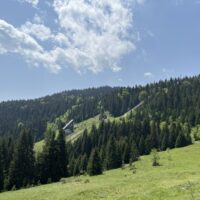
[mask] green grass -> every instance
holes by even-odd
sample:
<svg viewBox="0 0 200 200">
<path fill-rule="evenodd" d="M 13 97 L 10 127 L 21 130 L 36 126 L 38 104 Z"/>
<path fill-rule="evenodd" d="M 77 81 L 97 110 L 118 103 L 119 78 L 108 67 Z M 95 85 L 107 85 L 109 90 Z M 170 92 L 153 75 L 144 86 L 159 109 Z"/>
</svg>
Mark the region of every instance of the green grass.
<svg viewBox="0 0 200 200">
<path fill-rule="evenodd" d="M 93 177 L 83 176 L 75 178 L 69 178 L 62 182 L 11 192 L 7 192 L 0 194 L 0 200 L 76 200 L 97 200 L 101 199 L 114 200 L 196 200 L 200 199 L 200 143 L 197 143 L 188 147 L 179 149 L 172 150 L 160 153 L 160 162 L 161 166 L 157 167 L 151 167 L 151 156 L 143 156 L 140 161 L 136 162 L 136 171 L 135 175 L 127 165 L 124 169 L 120 169 L 108 171 L 102 175 Z"/>
<path fill-rule="evenodd" d="M 90 131 L 92 127 L 92 125 L 96 125 L 98 127 L 100 123 L 99 116 L 100 115 L 98 115 L 94 117 L 83 121 L 79 123 L 75 124 L 74 129 L 74 133 L 71 134 L 66 137 L 66 141 L 69 141 L 74 142 L 83 132 L 87 127 L 88 131 Z M 40 141 L 36 143 L 35 142 L 34 150 L 37 154 L 37 152 L 41 152 L 44 144 L 44 140 L 42 140 Z M 107 120 L 109 120 L 111 121 L 115 119 L 114 117 L 107 112 L 105 112 L 105 114 L 107 118 Z M 49 124 L 49 126 L 53 126 L 53 122 L 52 124 Z"/>
<path fill-rule="evenodd" d="M 98 115 L 94 117 L 89 119 L 76 124 L 75 123 L 74 129 L 74 133 L 70 135 L 67 136 L 66 139 L 68 141 L 74 142 L 83 132 L 87 127 L 88 132 L 89 131 L 90 131 L 92 127 L 92 125 L 96 125 L 94 126 L 98 127 L 100 123 L 99 116 L 100 115 Z M 105 114 L 107 118 L 107 119 L 112 120 L 115 118 L 113 117 L 107 112 Z"/>
</svg>

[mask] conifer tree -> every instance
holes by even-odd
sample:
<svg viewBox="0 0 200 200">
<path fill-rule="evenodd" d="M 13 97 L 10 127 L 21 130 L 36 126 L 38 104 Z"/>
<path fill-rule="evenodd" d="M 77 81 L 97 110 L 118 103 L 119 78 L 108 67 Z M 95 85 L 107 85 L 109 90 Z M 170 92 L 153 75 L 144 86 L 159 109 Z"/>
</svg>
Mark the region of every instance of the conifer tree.
<svg viewBox="0 0 200 200">
<path fill-rule="evenodd" d="M 87 173 L 91 176 L 98 175 L 102 174 L 103 170 L 102 162 L 100 157 L 99 152 L 97 149 L 93 149 L 90 156 L 87 168 Z"/>
<path fill-rule="evenodd" d="M 133 141 L 131 147 L 130 158 L 130 162 L 133 162 L 138 160 L 139 156 L 139 152 L 136 144 L 135 141 Z"/>
<path fill-rule="evenodd" d="M 157 149 L 152 149 L 151 153 L 152 159 L 152 166 L 159 166 L 160 165 L 159 161 L 160 159 L 159 155 L 157 151 Z"/>
<path fill-rule="evenodd" d="M 169 146 L 170 148 L 174 148 L 175 146 L 175 144 L 177 136 L 177 131 L 175 123 L 171 123 L 173 124 L 170 124 L 169 129 Z"/>
<path fill-rule="evenodd" d="M 0 153 L 0 191 L 2 191 L 4 187 L 4 176 L 3 165 L 2 154 L 2 150 Z"/>
<path fill-rule="evenodd" d="M 176 140 L 176 146 L 175 144 L 176 148 L 177 148 L 186 146 L 188 143 L 186 136 L 181 132 L 181 134 L 180 132 Z"/>
<path fill-rule="evenodd" d="M 14 186 L 17 188 L 28 185 L 33 183 L 34 179 L 35 165 L 35 161 L 33 149 L 33 139 L 31 134 L 29 130 L 27 130 L 23 129 L 16 147 L 15 150 L 12 162 L 10 167 L 9 174 L 9 189 L 10 189 Z"/>
<path fill-rule="evenodd" d="M 140 138 L 139 143 L 139 151 L 140 155 L 144 155 L 145 151 L 145 144 L 144 137 L 143 134 Z"/>
<path fill-rule="evenodd" d="M 114 137 L 111 137 L 111 138 L 108 142 L 106 150 L 106 165 L 107 169 L 114 169 L 120 167 L 122 163 L 120 152 L 119 153 L 119 148 L 117 147 L 116 140 L 115 141 Z"/>
<path fill-rule="evenodd" d="M 42 183 L 46 183 L 50 181 L 54 182 L 59 180 L 60 178 L 60 171 L 58 174 L 57 170 L 60 166 L 59 162 L 57 144 L 55 138 L 55 134 L 53 131 L 49 130 L 46 134 L 45 139 L 45 145 L 44 145 L 42 153 L 38 156 L 37 163 L 38 173 L 40 182 Z"/>
<path fill-rule="evenodd" d="M 81 159 L 79 156 L 79 158 L 75 160 L 73 171 L 73 176 L 80 175 L 81 165 Z"/>
<path fill-rule="evenodd" d="M 60 177 L 66 177 L 68 173 L 67 172 L 67 165 L 68 163 L 67 158 L 66 145 L 65 138 L 65 134 L 63 130 L 61 129 L 60 128 L 59 133 L 57 139 L 57 143 L 56 141 L 57 147 L 57 155 L 58 153 L 57 157 L 58 167 L 57 172 Z"/>
<path fill-rule="evenodd" d="M 80 167 L 81 173 L 83 173 L 87 171 L 87 167 L 88 159 L 86 154 L 84 154 L 81 158 L 81 163 Z"/>
</svg>

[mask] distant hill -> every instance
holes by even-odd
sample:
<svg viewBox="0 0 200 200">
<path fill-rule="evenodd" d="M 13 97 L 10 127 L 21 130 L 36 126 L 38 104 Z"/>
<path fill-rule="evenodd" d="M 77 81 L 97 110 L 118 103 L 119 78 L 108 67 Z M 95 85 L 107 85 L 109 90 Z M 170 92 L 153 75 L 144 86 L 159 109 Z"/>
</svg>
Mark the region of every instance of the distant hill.
<svg viewBox="0 0 200 200">
<path fill-rule="evenodd" d="M 175 119 L 179 118 L 181 122 L 189 122 L 192 127 L 200 123 L 200 76 L 195 76 L 195 77 L 179 79 L 172 79 L 168 81 L 162 81 L 144 86 L 136 86 L 132 88 L 128 87 L 118 87 L 114 88 L 108 87 L 94 88 L 82 90 L 72 90 L 33 100 L 21 101 L 9 101 L 0 103 L 0 135 L 12 135 L 17 136 L 19 133 L 19 126 L 25 126 L 31 128 L 34 133 L 36 140 L 43 138 L 48 123 L 54 122 L 58 118 L 56 122 L 59 127 L 63 126 L 64 122 L 59 120 L 60 117 L 64 115 L 65 124 L 69 119 L 74 119 L 77 123 L 94 117 L 106 111 L 116 117 L 122 115 L 130 110 L 144 100 L 143 110 L 146 112 L 150 112 L 154 115 L 159 115 L 160 120 L 171 119 Z M 162 115 L 158 114 L 162 111 Z"/>
</svg>

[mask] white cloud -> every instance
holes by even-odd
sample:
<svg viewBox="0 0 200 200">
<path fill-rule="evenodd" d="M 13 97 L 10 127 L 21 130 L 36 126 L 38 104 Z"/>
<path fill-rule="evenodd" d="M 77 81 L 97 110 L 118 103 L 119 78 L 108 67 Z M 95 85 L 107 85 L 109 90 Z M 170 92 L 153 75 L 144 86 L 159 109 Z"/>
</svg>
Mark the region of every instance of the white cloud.
<svg viewBox="0 0 200 200">
<path fill-rule="evenodd" d="M 25 2 L 31 4 L 32 4 L 33 7 L 36 7 L 38 5 L 39 1 L 40 0 L 17 0 L 20 2 Z"/>
<path fill-rule="evenodd" d="M 38 24 L 43 23 L 43 21 L 39 15 L 37 14 L 35 14 L 33 20 L 33 22 Z"/>
<path fill-rule="evenodd" d="M 149 72 L 145 72 L 144 75 L 144 76 L 149 78 L 153 77 L 153 73 Z"/>
<path fill-rule="evenodd" d="M 23 56 L 26 62 L 37 67 L 44 67 L 56 72 L 65 67 L 72 67 L 78 72 L 86 71 L 89 70 L 95 73 L 97 73 L 107 68 L 117 72 L 122 68 L 119 64 L 124 55 L 136 49 L 134 42 L 137 42 L 139 37 L 139 33 L 131 33 L 131 37 L 129 32 L 133 27 L 133 11 L 131 7 L 135 0 L 66 0 L 53 0 L 53 8 L 57 15 L 57 23 L 57 31 L 52 31 L 49 27 L 45 26 L 39 15 L 35 15 L 32 22 L 28 21 L 19 28 L 13 26 L 2 20 L 0 20 L 0 53 L 15 53 Z M 42 42 L 48 40 L 53 49 L 47 50 Z M 37 7 L 39 0 L 23 0 Z M 137 0 L 138 4 L 143 4 L 145 0 Z"/>
<path fill-rule="evenodd" d="M 63 32 L 71 43 L 66 50 L 66 54 L 71 58 L 70 62 L 76 69 L 81 70 L 84 68 L 88 69 L 94 72 L 102 71 L 105 67 L 108 67 L 115 71 L 121 70 L 118 64 L 123 55 L 136 48 L 135 46 L 129 38 L 128 33 L 129 28 L 131 28 L 133 22 L 132 19 L 133 18 L 131 9 L 129 7 L 130 0 L 109 0 L 111 1 L 103 0 L 95 0 L 91 1 L 87 0 L 54 0 L 54 8 L 58 16 L 58 22 Z"/>
<path fill-rule="evenodd" d="M 33 36 L 39 40 L 43 41 L 47 40 L 51 38 L 51 32 L 50 28 L 47 27 L 42 24 L 35 24 L 29 21 L 28 21 L 23 25 L 21 27 L 21 31 L 25 33 Z"/>
<path fill-rule="evenodd" d="M 36 40 L 35 40 L 29 35 L 17 29 L 3 20 L 0 20 L 0 52 L 1 54 L 6 53 L 15 53 L 20 55 L 24 58 L 27 63 L 31 63 L 34 67 L 42 66 L 46 68 L 51 70 L 53 72 L 57 72 L 60 68 L 60 67 L 56 62 L 56 58 L 53 54 L 53 52 L 46 52 L 41 45 L 38 44 Z"/>
<path fill-rule="evenodd" d="M 141 5 L 143 5 L 144 4 L 146 0 L 136 0 L 137 3 Z"/>
</svg>

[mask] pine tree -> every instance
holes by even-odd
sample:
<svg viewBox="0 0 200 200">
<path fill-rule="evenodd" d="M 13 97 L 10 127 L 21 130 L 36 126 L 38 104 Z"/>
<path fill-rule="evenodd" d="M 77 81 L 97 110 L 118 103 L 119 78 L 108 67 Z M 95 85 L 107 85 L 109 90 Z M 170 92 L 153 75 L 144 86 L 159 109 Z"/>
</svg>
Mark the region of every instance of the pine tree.
<svg viewBox="0 0 200 200">
<path fill-rule="evenodd" d="M 0 153 L 0 191 L 2 191 L 4 187 L 4 174 L 3 167 L 3 163 L 2 156 L 3 158 L 2 154 L 2 150 Z M 2 146 L 1 147 L 2 149 Z"/>
<path fill-rule="evenodd" d="M 129 142 L 125 142 L 123 150 L 123 156 L 122 154 L 123 160 L 124 163 L 128 163 L 130 159 L 130 147 L 128 143 Z"/>
<path fill-rule="evenodd" d="M 73 176 L 80 175 L 81 168 L 80 170 L 81 164 L 81 159 L 79 156 L 79 158 L 75 160 L 75 162 L 73 170 Z"/>
<path fill-rule="evenodd" d="M 100 158 L 99 151 L 97 149 L 93 149 L 95 150 L 92 150 L 89 160 L 87 168 L 87 172 L 90 176 L 99 175 L 103 173 L 103 169 L 102 162 Z"/>
<path fill-rule="evenodd" d="M 84 154 L 81 158 L 81 162 L 80 169 L 81 173 L 85 173 L 87 171 L 87 167 L 88 159 L 86 154 Z"/>
<path fill-rule="evenodd" d="M 139 152 L 136 144 L 135 141 L 133 141 L 131 147 L 130 158 L 130 162 L 133 162 L 138 160 L 139 156 Z"/>
<path fill-rule="evenodd" d="M 168 143 L 169 139 L 168 141 L 169 135 L 169 134 L 168 130 L 167 125 L 164 125 L 163 129 L 161 131 L 161 137 L 162 135 L 161 140 L 161 150 L 166 150 L 169 145 Z"/>
<path fill-rule="evenodd" d="M 176 146 L 175 144 L 176 148 L 177 148 L 186 146 L 188 143 L 186 136 L 182 133 L 179 133 L 179 134 L 176 140 Z"/>
<path fill-rule="evenodd" d="M 159 162 L 160 158 L 158 153 L 157 150 L 158 149 L 152 149 L 151 153 L 152 159 L 152 166 L 159 166 L 160 165 Z"/>
<path fill-rule="evenodd" d="M 177 139 L 176 133 L 177 135 L 176 125 L 177 124 L 174 123 L 170 124 L 169 129 L 169 148 L 174 148 L 175 147 L 176 137 Z"/>
<path fill-rule="evenodd" d="M 139 151 L 140 155 L 144 155 L 145 153 L 145 144 L 144 137 L 143 134 L 140 138 L 139 143 Z"/>
<path fill-rule="evenodd" d="M 37 170 L 39 181 L 42 183 L 46 183 L 50 181 L 55 182 L 59 180 L 60 178 L 60 172 L 57 171 L 60 167 L 58 152 L 57 146 L 57 142 L 55 139 L 55 133 L 50 130 L 46 133 L 45 140 L 45 145 L 44 145 L 42 153 L 38 155 L 37 164 Z"/>
<path fill-rule="evenodd" d="M 21 134 L 17 145 L 14 153 L 13 160 L 10 167 L 9 174 L 9 189 L 10 189 L 14 186 L 17 188 L 28 185 L 33 183 L 34 179 L 35 165 L 35 161 L 33 149 L 33 139 L 31 134 L 30 131 L 24 129 Z"/>
<path fill-rule="evenodd" d="M 111 138 L 108 142 L 106 150 L 106 165 L 107 169 L 113 169 L 121 167 L 122 162 L 120 152 L 115 139 L 113 138 L 115 137 L 111 137 Z"/>
<path fill-rule="evenodd" d="M 59 133 L 57 139 L 57 143 L 56 141 L 57 147 L 57 159 L 58 165 L 57 172 L 60 177 L 66 177 L 68 173 L 67 172 L 67 162 L 68 164 L 67 158 L 66 145 L 65 138 L 65 134 L 63 130 L 61 129 L 60 128 Z"/>
</svg>

